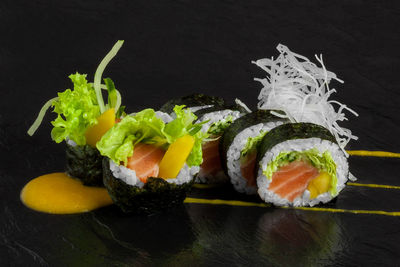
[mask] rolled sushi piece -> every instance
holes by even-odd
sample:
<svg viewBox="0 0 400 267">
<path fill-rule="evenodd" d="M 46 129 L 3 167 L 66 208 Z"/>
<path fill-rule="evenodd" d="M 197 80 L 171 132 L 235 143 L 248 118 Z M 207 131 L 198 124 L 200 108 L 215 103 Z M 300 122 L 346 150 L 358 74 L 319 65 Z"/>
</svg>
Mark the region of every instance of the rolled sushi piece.
<svg viewBox="0 0 400 267">
<path fill-rule="evenodd" d="M 206 135 L 200 131 L 202 125 L 193 123 L 197 118 L 191 111 L 183 106 L 175 106 L 173 114 L 174 118 L 165 113 L 157 112 L 152 109 L 146 109 L 135 114 L 124 118 L 106 133 L 97 144 L 97 148 L 104 157 L 103 164 L 103 182 L 113 201 L 117 205 L 125 212 L 146 213 L 153 213 L 163 211 L 182 203 L 190 187 L 202 161 L 202 152 L 201 145 Z"/>
<path fill-rule="evenodd" d="M 346 156 L 334 137 L 329 130 L 319 125 L 310 123 L 290 123 L 278 126 L 267 133 L 263 138 L 259 147 L 257 158 L 257 178 L 258 194 L 265 202 L 280 206 L 313 206 L 320 203 L 325 203 L 335 198 L 344 187 L 348 179 L 349 170 Z"/>
<path fill-rule="evenodd" d="M 221 107 L 213 107 L 200 110 L 194 113 L 198 116 L 198 123 L 202 124 L 202 132 L 207 134 L 210 137 L 202 144 L 203 156 L 203 162 L 200 167 L 200 171 L 196 179 L 197 182 L 214 184 L 217 183 L 224 183 L 230 180 L 223 170 L 219 147 L 222 135 L 228 127 L 238 119 L 248 112 L 239 105 L 233 105 L 235 106 Z"/>
<path fill-rule="evenodd" d="M 121 95 L 110 78 L 105 78 L 102 85 L 102 75 L 107 65 L 117 53 L 124 41 L 118 41 L 111 50 L 100 63 L 95 73 L 93 83 L 88 82 L 86 74 L 79 74 L 78 72 L 69 76 L 73 84 L 73 89 L 67 89 L 63 92 L 59 92 L 57 97 L 49 100 L 42 108 L 37 118 L 27 133 L 32 136 L 40 125 L 48 108 L 53 107 L 53 112 L 57 113 L 57 118 L 51 122 L 54 127 L 51 132 L 51 137 L 57 144 L 66 141 L 66 170 L 67 174 L 82 181 L 84 185 L 97 186 L 102 186 L 102 157 L 96 148 L 96 144 L 105 132 L 107 132 L 124 113 L 124 106 L 121 106 Z M 104 103 L 101 90 L 107 90 L 108 96 L 108 104 Z"/>
<path fill-rule="evenodd" d="M 256 164 L 257 148 L 265 134 L 266 134 L 272 129 L 288 121 L 272 114 L 270 110 L 258 110 L 251 113 L 247 114 L 236 120 L 226 129 L 221 138 L 220 145 L 220 153 L 222 165 L 225 172 L 236 190 L 241 193 L 253 194 L 257 194 L 256 173 L 255 168 Z"/>
</svg>

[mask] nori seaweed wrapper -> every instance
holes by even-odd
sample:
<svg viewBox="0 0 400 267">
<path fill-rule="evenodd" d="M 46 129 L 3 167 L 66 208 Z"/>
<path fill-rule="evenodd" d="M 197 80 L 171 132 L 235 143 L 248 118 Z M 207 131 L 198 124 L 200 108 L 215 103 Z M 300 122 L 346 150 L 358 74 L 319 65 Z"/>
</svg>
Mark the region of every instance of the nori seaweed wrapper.
<svg viewBox="0 0 400 267">
<path fill-rule="evenodd" d="M 84 185 L 93 186 L 103 186 L 102 163 L 102 157 L 97 149 L 92 147 L 88 145 L 80 146 L 72 146 L 66 143 L 66 170 L 67 174 L 73 177 L 80 179 Z"/>
<path fill-rule="evenodd" d="M 103 160 L 103 182 L 111 198 L 116 205 L 120 207 L 123 212 L 130 213 L 141 213 L 148 214 L 157 213 L 169 210 L 177 206 L 182 205 L 188 191 L 191 189 L 194 179 L 189 183 L 178 185 L 173 183 L 169 183 L 165 180 L 161 178 L 151 177 L 147 179 L 147 181 L 142 188 L 126 184 L 124 181 L 114 177 L 109 165 L 109 159 L 105 157 Z"/>
<path fill-rule="evenodd" d="M 266 134 L 263 138 L 259 147 L 258 151 L 257 160 L 257 164 L 262 158 L 266 152 L 276 145 L 282 142 L 289 140 L 299 139 L 314 138 L 319 138 L 323 140 L 327 140 L 333 143 L 337 144 L 335 137 L 331 134 L 329 130 L 319 125 L 311 123 L 288 123 L 279 126 L 273 129 Z"/>
<path fill-rule="evenodd" d="M 199 119 L 206 114 L 225 110 L 238 111 L 242 114 L 247 114 L 248 112 L 242 107 L 238 105 L 232 105 L 228 106 L 224 105 L 225 106 L 215 106 L 198 110 L 199 111 L 195 111 L 194 113 Z"/>
<path fill-rule="evenodd" d="M 287 120 L 276 116 L 271 114 L 271 110 L 258 110 L 247 114 L 239 118 L 232 123 L 225 131 L 221 138 L 219 149 L 220 149 L 220 154 L 222 166 L 225 173 L 227 174 L 227 154 L 228 150 L 237 134 L 250 127 L 257 124 L 262 123 L 266 123 L 276 121 L 287 121 Z"/>
<path fill-rule="evenodd" d="M 186 105 L 186 107 L 205 106 L 210 105 L 214 105 L 214 107 L 218 107 L 218 110 L 224 109 L 225 103 L 224 99 L 220 97 L 204 95 L 205 94 L 194 94 L 186 96 L 183 97 L 170 100 L 163 105 L 160 109 L 160 111 L 164 112 L 169 114 L 173 112 L 173 108 L 177 105 Z"/>
</svg>

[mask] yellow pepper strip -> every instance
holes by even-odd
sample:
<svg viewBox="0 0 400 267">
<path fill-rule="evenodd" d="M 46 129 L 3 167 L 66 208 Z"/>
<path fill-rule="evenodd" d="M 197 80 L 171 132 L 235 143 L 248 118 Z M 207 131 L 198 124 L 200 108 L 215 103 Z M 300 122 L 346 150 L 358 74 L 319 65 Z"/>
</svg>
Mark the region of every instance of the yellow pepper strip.
<svg viewBox="0 0 400 267">
<path fill-rule="evenodd" d="M 166 179 L 176 178 L 179 172 L 182 168 L 193 147 L 195 142 L 195 138 L 190 135 L 186 135 L 179 138 L 173 143 L 169 147 L 161 161 L 159 167 L 159 177 Z"/>
<path fill-rule="evenodd" d="M 315 198 L 319 195 L 328 191 L 330 186 L 331 180 L 331 179 L 330 175 L 326 172 L 321 172 L 317 177 L 310 181 L 310 182 L 307 188 L 310 192 L 310 199 L 314 199 Z"/>
<path fill-rule="evenodd" d="M 112 128 L 115 123 L 115 112 L 114 108 L 111 108 L 103 113 L 97 118 L 98 122 L 98 123 L 88 128 L 85 133 L 86 141 L 87 144 L 93 147 L 95 147 L 97 142 L 98 142 L 105 133 L 111 128 Z"/>
</svg>

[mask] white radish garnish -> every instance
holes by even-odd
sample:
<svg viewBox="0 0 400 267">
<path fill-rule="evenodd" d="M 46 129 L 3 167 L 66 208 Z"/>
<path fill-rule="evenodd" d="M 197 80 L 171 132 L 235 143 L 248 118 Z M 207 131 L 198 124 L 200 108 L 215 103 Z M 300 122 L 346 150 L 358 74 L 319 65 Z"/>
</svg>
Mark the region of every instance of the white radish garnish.
<svg viewBox="0 0 400 267">
<path fill-rule="evenodd" d="M 314 55 L 322 67 L 319 67 L 307 58 L 291 51 L 286 46 L 279 44 L 276 49 L 281 53 L 275 60 L 266 58 L 252 62 L 267 72 L 267 77 L 262 79 L 256 78 L 263 86 L 258 97 L 259 101 L 258 106 L 259 109 L 266 109 L 281 110 L 285 114 L 274 112 L 274 114 L 283 118 L 287 118 L 292 122 L 309 122 L 321 125 L 328 129 L 334 136 L 342 150 L 347 154 L 344 149 L 351 139 L 357 140 L 359 138 L 353 135 L 349 129 L 343 128 L 338 125 L 338 121 L 348 120 L 343 112 L 346 110 L 358 117 L 358 114 L 347 106 L 329 98 L 337 90 L 329 88 L 329 83 L 333 79 L 343 84 L 343 81 L 337 78 L 336 74 L 326 70 L 321 56 Z M 336 111 L 334 105 L 338 106 Z"/>
</svg>

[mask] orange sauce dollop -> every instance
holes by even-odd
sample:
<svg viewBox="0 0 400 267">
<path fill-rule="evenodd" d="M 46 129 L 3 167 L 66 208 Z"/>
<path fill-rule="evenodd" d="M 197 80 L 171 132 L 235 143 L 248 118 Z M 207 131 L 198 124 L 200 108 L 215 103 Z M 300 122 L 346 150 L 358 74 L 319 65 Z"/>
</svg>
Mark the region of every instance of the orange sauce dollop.
<svg viewBox="0 0 400 267">
<path fill-rule="evenodd" d="M 58 172 L 60 173 L 52 173 L 37 177 L 26 184 L 22 190 L 20 196 L 23 203 L 28 207 L 37 211 L 54 214 L 67 214 L 87 212 L 92 210 L 112 204 L 112 201 L 105 188 L 84 186 L 81 181 L 71 178 L 65 173 Z"/>
</svg>

